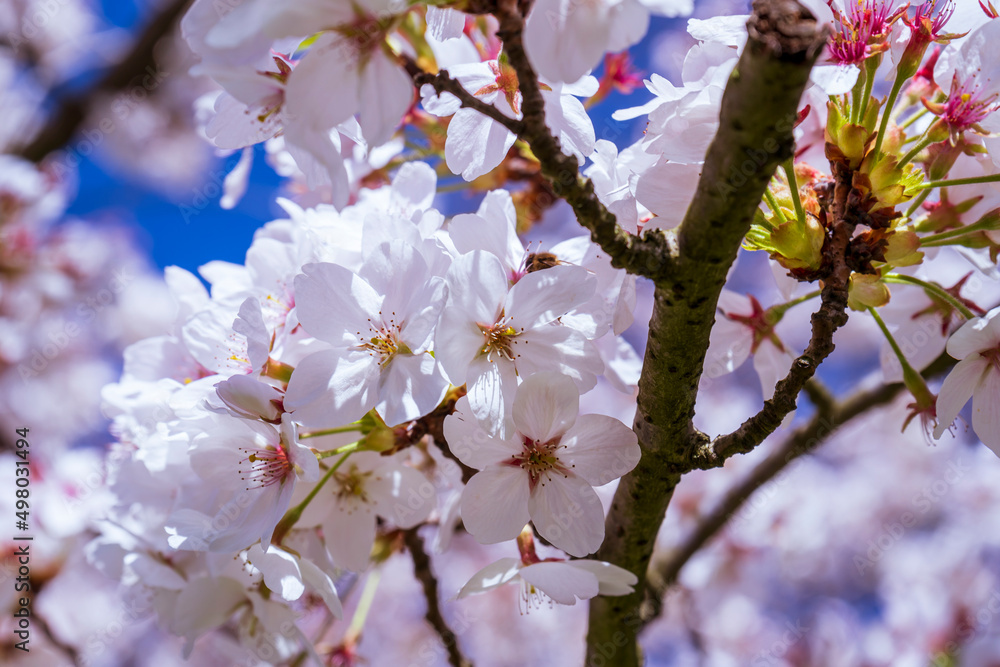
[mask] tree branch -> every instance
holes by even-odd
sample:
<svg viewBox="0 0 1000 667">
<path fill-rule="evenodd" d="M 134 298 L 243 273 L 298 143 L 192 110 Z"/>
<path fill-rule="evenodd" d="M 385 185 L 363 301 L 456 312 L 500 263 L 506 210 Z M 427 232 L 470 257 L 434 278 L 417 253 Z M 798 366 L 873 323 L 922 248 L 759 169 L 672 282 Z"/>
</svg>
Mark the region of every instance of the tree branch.
<svg viewBox="0 0 1000 667">
<path fill-rule="evenodd" d="M 670 274 L 656 281 L 653 312 L 640 383 L 635 426 L 643 454 L 638 466 L 621 480 L 606 522 L 606 539 L 597 557 L 632 571 L 640 580 L 635 593 L 626 597 L 596 597 L 591 603 L 587 665 L 613 664 L 628 667 L 640 664 L 635 637 L 641 625 L 640 609 L 647 570 L 656 535 L 680 475 L 698 466 L 694 455 L 707 440 L 693 427 L 694 406 L 721 289 L 766 188 L 777 166 L 793 154 L 793 123 L 811 69 L 828 35 L 799 3 L 788 0 L 757 0 L 748 28 L 749 39 L 723 96 L 719 130 L 709 149 L 695 196 L 678 232 L 678 253 Z M 609 660 L 599 649 L 615 646 L 615 657 Z"/>
<path fill-rule="evenodd" d="M 843 401 L 825 401 L 829 393 L 818 394 L 817 412 L 812 419 L 789 436 L 782 445 L 754 468 L 747 477 L 729 490 L 712 510 L 701 519 L 694 529 L 678 547 L 658 558 L 654 557 L 648 573 L 647 598 L 644 605 L 642 620 L 644 626 L 661 612 L 662 599 L 669 587 L 675 583 L 683 566 L 722 529 L 742 505 L 760 488 L 773 479 L 793 461 L 804 455 L 809 454 L 850 421 L 890 402 L 906 389 L 902 383 L 894 383 L 858 392 Z M 928 378 L 941 374 L 954 365 L 954 359 L 944 352 L 924 370 L 923 377 Z M 817 388 L 814 384 L 809 390 L 812 396 Z"/>
<path fill-rule="evenodd" d="M 659 615 L 662 599 L 669 587 L 675 583 L 680 571 L 693 555 L 708 543 L 721 529 L 744 503 L 748 501 L 755 491 L 775 477 L 794 460 L 810 452 L 849 421 L 870 410 L 888 403 L 904 389 L 903 384 L 893 384 L 862 392 L 841 403 L 836 403 L 827 411 L 819 411 L 809 423 L 799 428 L 776 450 L 754 468 L 746 478 L 730 489 L 714 508 L 704 516 L 679 546 L 660 558 L 654 557 L 648 573 L 650 598 L 642 616 L 643 626 Z"/>
<path fill-rule="evenodd" d="M 441 612 L 438 594 L 438 582 L 432 571 L 429 557 L 424 548 L 423 542 L 418 533 L 418 527 L 403 531 L 404 542 L 411 554 L 414 564 L 414 574 L 421 583 L 427 603 L 426 619 L 440 637 L 448 656 L 449 664 L 453 667 L 472 667 L 472 662 L 463 656 L 459 647 L 457 635 L 448 625 Z"/>
<path fill-rule="evenodd" d="M 76 96 L 65 99 L 31 142 L 13 152 L 31 162 L 39 162 L 49 154 L 67 145 L 85 121 L 91 105 L 95 97 L 124 89 L 137 78 L 147 74 L 148 69 L 156 66 L 154 50 L 159 41 L 170 32 L 192 0 L 173 0 L 147 26 L 128 54 L 95 85 L 80 96 Z"/>
<path fill-rule="evenodd" d="M 797 396 L 811 379 L 819 366 L 835 349 L 833 337 L 837 329 L 846 324 L 851 269 L 847 261 L 847 250 L 858 222 L 850 206 L 853 172 L 842 164 L 832 163 L 835 181 L 830 213 L 832 229 L 824 244 L 824 267 L 821 277 L 824 282 L 821 297 L 821 307 L 811 317 L 812 336 L 806 350 L 793 363 L 788 375 L 777 383 L 774 394 L 757 414 L 749 418 L 733 433 L 719 437 L 709 446 L 700 447 L 695 456 L 701 468 L 719 467 L 731 456 L 750 452 L 779 427 L 784 418 L 796 408 Z"/>
<path fill-rule="evenodd" d="M 513 134 L 520 136 L 523 131 L 523 123 L 504 114 L 494 105 L 485 103 L 469 92 L 445 70 L 435 74 L 419 70 L 411 71 L 411 75 L 418 89 L 424 85 L 431 85 L 439 96 L 443 93 L 449 93 L 455 96 L 460 102 L 462 107 L 475 110 L 500 124 Z"/>
<path fill-rule="evenodd" d="M 524 50 L 522 39 L 524 20 L 521 4 L 516 0 L 501 0 L 483 4 L 480 9 L 494 11 L 501 24 L 497 34 L 503 41 L 505 54 L 516 73 L 522 98 L 522 117 L 520 121 L 508 118 L 491 105 L 487 105 L 478 100 L 445 72 L 435 75 L 423 72 L 408 63 L 408 68 L 417 85 L 431 84 L 438 93 L 448 92 L 456 96 L 464 107 L 476 109 L 502 125 L 527 143 L 556 195 L 566 200 L 572 208 L 580 224 L 590 231 L 592 239 L 608 254 L 613 265 L 635 274 L 654 278 L 666 275 L 671 265 L 674 253 L 664 234 L 659 231 L 647 232 L 641 237 L 627 233 L 618 225 L 615 217 L 597 197 L 591 181 L 580 176 L 577 158 L 563 153 L 557 138 L 553 136 L 545 122 L 545 104 L 537 76 Z"/>
</svg>

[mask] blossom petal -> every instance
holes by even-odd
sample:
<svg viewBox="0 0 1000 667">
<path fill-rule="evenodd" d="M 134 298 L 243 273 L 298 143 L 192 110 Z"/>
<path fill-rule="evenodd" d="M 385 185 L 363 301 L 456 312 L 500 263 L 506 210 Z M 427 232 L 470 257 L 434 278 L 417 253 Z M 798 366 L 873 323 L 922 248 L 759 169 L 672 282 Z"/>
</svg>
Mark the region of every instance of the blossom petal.
<svg viewBox="0 0 1000 667">
<path fill-rule="evenodd" d="M 785 377 L 794 362 L 792 355 L 786 350 L 781 350 L 769 340 L 764 340 L 758 347 L 753 357 L 753 365 L 761 383 L 764 399 L 769 400 L 773 397 L 777 382 Z"/>
<path fill-rule="evenodd" d="M 581 393 L 588 391 L 596 385 L 598 375 L 604 371 L 604 364 L 599 352 L 592 341 L 588 340 L 583 334 L 567 326 L 557 325 L 549 325 L 530 330 L 514 338 L 517 370 L 522 377 L 527 377 L 534 373 L 544 371 L 554 371 L 573 379 Z"/>
<path fill-rule="evenodd" d="M 566 605 L 574 605 L 578 599 L 590 599 L 599 594 L 599 584 L 594 574 L 581 568 L 575 568 L 568 562 L 553 561 L 536 563 L 522 568 L 520 572 L 521 578 L 534 586 L 558 603 Z"/>
<path fill-rule="evenodd" d="M 450 451 L 466 465 L 481 471 L 492 464 L 506 460 L 521 451 L 521 445 L 515 440 L 506 440 L 489 436 L 480 426 L 471 411 L 467 397 L 462 397 L 457 401 L 454 413 L 444 420 L 444 432 Z"/>
<path fill-rule="evenodd" d="M 972 421 L 973 429 L 982 442 L 986 445 L 995 453 L 1000 456 L 1000 400 L 1000 371 L 996 367 L 990 366 L 985 372 L 979 385 L 974 391 L 973 400 Z"/>
<path fill-rule="evenodd" d="M 249 550 L 248 557 L 251 563 L 261 571 L 265 583 L 269 589 L 277 593 L 284 599 L 288 601 L 298 600 L 305 593 L 305 586 L 302 580 L 297 558 L 292 554 L 272 545 L 265 551 L 257 544 Z"/>
<path fill-rule="evenodd" d="M 489 591 L 505 584 L 516 578 L 521 567 L 520 559 L 506 557 L 488 565 L 473 575 L 456 596 L 457 600 L 470 595 Z"/>
<path fill-rule="evenodd" d="M 992 317 L 970 319 L 964 324 L 950 337 L 946 349 L 951 356 L 957 359 L 963 359 L 975 353 L 996 347 L 1000 347 L 1000 314 Z"/>
<path fill-rule="evenodd" d="M 936 415 L 938 423 L 934 430 L 934 438 L 939 439 L 955 420 L 962 408 L 977 389 L 989 367 L 989 361 L 977 354 L 973 354 L 961 360 L 952 370 L 943 383 L 936 402 Z"/>
<path fill-rule="evenodd" d="M 407 354 L 396 354 L 382 372 L 380 376 L 378 390 L 379 400 L 374 406 L 387 424 L 395 425 L 419 418 L 433 411 L 443 398 L 448 386 L 447 382 L 438 370 L 437 362 L 429 353 L 415 355 Z"/>
<path fill-rule="evenodd" d="M 376 516 L 372 506 L 366 502 L 348 500 L 335 502 L 334 506 L 323 525 L 324 541 L 336 565 L 359 573 L 367 567 L 376 532 Z"/>
<path fill-rule="evenodd" d="M 304 558 L 299 561 L 299 567 L 303 578 L 321 597 L 334 617 L 338 619 L 343 618 L 343 609 L 332 580 L 329 576 L 310 560 Z"/>
<path fill-rule="evenodd" d="M 359 83 L 359 107 L 358 120 L 365 138 L 373 146 L 379 146 L 388 141 L 399 126 L 413 99 L 414 90 L 412 80 L 401 67 L 387 57 L 379 48 L 374 53 L 363 68 Z"/>
<path fill-rule="evenodd" d="M 378 362 L 364 350 L 351 349 L 322 350 L 309 355 L 298 364 L 289 381 L 284 402 L 286 410 L 294 413 L 295 420 L 308 428 L 330 428 L 347 424 L 360 418 L 377 403 L 377 386 L 380 369 Z"/>
<path fill-rule="evenodd" d="M 632 594 L 638 579 L 636 575 L 625 569 L 607 562 L 584 559 L 568 561 L 568 565 L 590 572 L 596 576 L 599 584 L 599 594 L 616 596 Z"/>
<path fill-rule="evenodd" d="M 360 73 L 356 65 L 345 61 L 345 54 L 350 52 L 351 47 L 346 38 L 335 39 L 327 44 L 316 44 L 298 64 L 289 76 L 286 88 L 285 107 L 289 116 L 314 129 L 328 130 L 353 117 L 360 107 Z M 336 96 L 329 93 L 333 90 L 337 91 Z"/>
<path fill-rule="evenodd" d="M 647 223 L 646 228 L 671 229 L 680 224 L 694 196 L 701 174 L 701 164 L 681 164 L 672 162 L 657 165 L 645 171 L 637 180 L 635 191 L 636 199 L 657 216 Z"/>
<path fill-rule="evenodd" d="M 596 287 L 596 278 L 587 270 L 577 266 L 559 265 L 530 273 L 522 277 L 511 289 L 506 299 L 505 312 L 511 319 L 510 325 L 516 329 L 532 329 L 551 322 L 575 307 L 585 302 L 594 294 Z"/>
<path fill-rule="evenodd" d="M 434 487 L 426 477 L 415 469 L 397 464 L 381 466 L 365 483 L 365 490 L 379 515 L 393 521 L 399 528 L 408 529 L 426 520 L 435 506 L 437 497 Z"/>
<path fill-rule="evenodd" d="M 810 73 L 810 80 L 822 90 L 824 94 L 831 96 L 841 95 L 851 91 L 856 83 L 860 73 L 860 68 L 854 65 L 829 64 L 815 66 Z"/>
<path fill-rule="evenodd" d="M 579 390 L 571 379 L 557 373 L 535 373 L 527 378 L 519 387 L 514 401 L 512 415 L 517 432 L 542 443 L 547 442 L 564 433 L 574 424 L 579 413 Z"/>
<path fill-rule="evenodd" d="M 206 576 L 191 580 L 185 589 L 179 594 L 174 602 L 170 630 L 179 635 L 192 638 L 203 633 L 205 629 L 220 626 L 230 618 L 239 605 L 246 601 L 246 593 L 242 583 L 230 578 L 216 578 Z"/>
<path fill-rule="evenodd" d="M 446 164 L 453 173 L 460 174 L 465 180 L 470 181 L 491 171 L 499 165 L 516 139 L 515 135 L 498 123 L 474 110 L 463 108 L 455 113 L 449 125 L 445 148 Z"/>
<path fill-rule="evenodd" d="M 369 319 L 377 316 L 381 307 L 382 299 L 375 290 L 361 277 L 342 266 L 330 263 L 316 263 L 303 266 L 303 275 L 297 276 L 294 281 L 296 309 L 300 321 L 307 334 L 333 344 L 354 343 L 359 329 L 364 333 L 368 329 Z"/>
<path fill-rule="evenodd" d="M 582 557 L 594 552 L 600 547 L 605 535 L 603 507 L 596 493 L 590 485 L 579 477 L 551 474 L 541 480 L 533 490 L 528 503 L 531 519 L 540 535 L 557 547 L 576 557 Z"/>
<path fill-rule="evenodd" d="M 504 465 L 489 466 L 472 477 L 466 486 L 462 498 L 462 516 L 465 527 L 476 540 L 483 544 L 490 544 L 516 538 L 529 519 L 529 496 L 528 475 L 520 468 Z"/>
<path fill-rule="evenodd" d="M 507 438 L 512 426 L 511 419 L 512 405 L 518 382 L 514 364 L 505 360 L 490 361 L 486 355 L 479 355 L 469 366 L 467 381 L 467 395 L 471 411 L 480 425 L 488 434 Z"/>
<path fill-rule="evenodd" d="M 561 443 L 564 447 L 559 450 L 559 459 L 571 468 L 572 472 L 593 486 L 602 486 L 630 472 L 637 464 L 641 456 L 636 434 L 619 420 L 603 415 L 588 414 L 580 416 L 576 423 L 562 436 Z"/>
</svg>

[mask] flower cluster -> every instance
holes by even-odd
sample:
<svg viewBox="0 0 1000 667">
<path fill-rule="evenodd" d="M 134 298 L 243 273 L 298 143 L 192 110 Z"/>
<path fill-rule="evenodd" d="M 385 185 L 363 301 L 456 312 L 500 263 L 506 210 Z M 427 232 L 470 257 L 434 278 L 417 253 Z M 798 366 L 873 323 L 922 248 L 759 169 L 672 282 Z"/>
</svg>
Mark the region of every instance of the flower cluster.
<svg viewBox="0 0 1000 667">
<path fill-rule="evenodd" d="M 105 408 L 131 458 L 116 471 L 114 519 L 128 530 L 128 539 L 112 530 L 95 545 L 94 556 L 104 569 L 122 570 L 121 560 L 171 561 L 169 580 L 153 585 L 156 597 L 176 610 L 160 620 L 190 641 L 221 622 L 219 606 L 248 601 L 247 619 L 258 618 L 261 636 L 278 645 L 279 624 L 265 608 L 295 602 L 310 590 L 338 617 L 342 612 L 334 581 L 345 571 L 363 572 L 398 533 L 432 520 L 447 544 L 459 507 L 437 504 L 438 494 L 461 486 L 461 480 L 443 474 L 440 448 L 463 463 L 483 470 L 469 480 L 459 504 L 466 530 L 485 544 L 515 539 L 529 521 L 551 543 L 577 558 L 595 552 L 603 540 L 604 512 L 592 486 L 604 486 L 631 470 L 640 458 L 635 434 L 615 418 L 579 414 L 579 394 L 593 388 L 605 370 L 604 354 L 621 369 L 619 348 L 601 342 L 630 324 L 634 284 L 585 238 L 571 239 L 544 253 L 529 253 L 515 234 L 515 210 L 509 193 L 500 189 L 487 195 L 477 212 L 447 219 L 429 205 L 436 178 L 428 166 L 418 162 L 400 169 L 391 185 L 370 192 L 341 212 L 326 204 L 307 210 L 285 201 L 288 216 L 260 229 L 243 265 L 213 263 L 201 268 L 211 292 L 192 274 L 174 267 L 166 275 L 179 313 L 168 334 L 141 340 L 126 351 L 123 378 L 104 389 Z M 213 562 L 236 554 L 238 562 L 217 573 Z M 197 620 L 184 615 L 191 604 L 206 608 Z M 425 443 L 421 434 L 442 429 L 444 433 Z M 579 597 L 596 595 L 587 585 Z M 158 414 L 152 429 L 145 416 Z"/>
</svg>

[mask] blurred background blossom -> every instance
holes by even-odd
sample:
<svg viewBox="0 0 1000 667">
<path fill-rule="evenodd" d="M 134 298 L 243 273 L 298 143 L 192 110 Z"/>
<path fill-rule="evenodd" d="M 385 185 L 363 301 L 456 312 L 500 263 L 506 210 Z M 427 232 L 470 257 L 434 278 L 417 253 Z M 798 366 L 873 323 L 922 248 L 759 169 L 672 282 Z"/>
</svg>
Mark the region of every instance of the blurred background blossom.
<svg viewBox="0 0 1000 667">
<path fill-rule="evenodd" d="M 29 656 L 15 649 L 10 612 L 0 616 L 0 661 L 12 665 L 182 665 L 183 641 L 160 630 L 141 583 L 124 591 L 84 553 L 109 509 L 108 474 L 123 457 L 101 410 L 101 388 L 119 377 L 124 349 L 133 342 L 168 331 L 177 308 L 162 279 L 165 266 L 194 270 L 212 259 L 241 263 L 257 227 L 284 215 L 274 198 L 295 193 L 267 166 L 268 154 L 256 147 L 245 196 L 228 211 L 219 202 L 239 155 L 221 153 L 204 140 L 198 114 L 216 84 L 187 72 L 195 60 L 174 31 L 163 27 L 154 54 L 127 85 L 102 88 L 102 80 L 162 16 L 185 3 L 63 0 L 6 0 L 0 7 L 0 149 L 0 348 L 0 489 L 13 489 L 16 428 L 30 428 L 33 511 L 32 581 L 36 624 Z M 726 527 L 682 569 L 660 606 L 653 604 L 642 639 L 649 666 L 1000 666 L 1000 462 L 963 426 L 930 447 L 916 421 L 900 434 L 907 401 L 899 397 L 846 426 L 818 448 L 794 460 L 735 510 Z M 581 665 L 587 605 L 523 610 L 515 586 L 445 605 L 442 612 L 477 665 Z M 439 639 L 423 621 L 425 605 L 408 556 L 387 559 L 358 651 L 366 665 L 447 665 Z M 723 469 L 689 474 L 677 490 L 656 546 L 663 562 L 719 501 L 815 416 L 814 406 L 806 405 L 757 452 L 729 460 Z M 837 350 L 819 374 L 834 389 L 881 384 L 877 328 L 867 319 L 853 318 L 838 336 Z M 760 404 L 761 385 L 748 363 L 723 380 L 705 379 L 697 424 L 712 435 L 733 429 Z M 648 36 L 632 51 L 637 69 L 679 82 L 684 53 L 694 42 L 681 21 L 654 18 Z M 509 553 L 509 545 L 482 546 L 460 531 L 434 564 L 447 599 L 480 568 Z M 612 121 L 611 110 L 645 103 L 649 96 L 641 87 L 627 97 L 616 91 L 590 112 L 599 136 L 625 148 L 642 136 L 642 121 Z M 251 665 L 231 629 L 211 632 L 194 644 L 188 665 Z M 728 287 L 770 303 L 781 299 L 763 257 L 743 254 Z M 582 400 L 583 411 L 608 414 L 631 424 L 634 400 L 602 383 Z M 15 546 L 7 530 L 0 534 L 0 609 L 15 609 Z M 562 239 L 574 223 L 565 206 L 552 209 L 534 238 Z M 636 323 L 625 336 L 641 354 L 652 292 L 640 282 Z M 791 310 L 781 333 L 791 348 L 804 349 L 808 308 Z M 79 132 L 42 147 L 61 112 L 86 116 Z M 1000 291 L 988 276 L 977 276 L 968 297 L 987 309 L 997 304 Z M 747 4 L 731 0 L 696 2 L 695 18 L 745 12 Z M 302 625 L 335 643 L 348 623 L 305 618 Z M 462 193 L 438 197 L 446 213 L 474 208 Z M 357 604 L 360 582 L 342 583 L 347 620 Z M 943 268 L 962 260 L 945 249 L 933 260 Z M 2 493 L 0 516 L 13 517 L 13 497 Z M 607 507 L 614 488 L 598 489 Z"/>
</svg>

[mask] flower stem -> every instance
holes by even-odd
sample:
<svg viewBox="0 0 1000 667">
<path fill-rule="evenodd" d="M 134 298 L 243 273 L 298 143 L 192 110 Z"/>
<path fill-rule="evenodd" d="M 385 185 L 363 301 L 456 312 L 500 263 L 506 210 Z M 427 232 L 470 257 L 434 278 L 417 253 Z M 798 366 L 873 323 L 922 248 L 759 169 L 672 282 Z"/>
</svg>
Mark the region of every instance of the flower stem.
<svg viewBox="0 0 1000 667">
<path fill-rule="evenodd" d="M 299 440 L 330 435 L 362 431 L 361 425 L 357 423 L 353 423 L 348 425 L 340 427 L 304 433 L 299 435 Z"/>
<path fill-rule="evenodd" d="M 822 291 L 816 290 L 805 295 L 791 300 L 785 303 L 776 305 L 769 308 L 766 313 L 765 318 L 768 323 L 773 325 L 780 321 L 787 311 L 795 306 L 820 296 Z"/>
<path fill-rule="evenodd" d="M 272 538 L 272 543 L 279 544 L 283 538 L 294 525 L 301 517 L 303 511 L 316 496 L 321 489 L 354 450 L 352 449 L 343 454 L 341 458 L 328 470 L 315 486 L 303 500 L 302 502 L 287 511 L 275 528 Z M 356 445 L 359 443 L 352 443 Z"/>
<path fill-rule="evenodd" d="M 764 192 L 764 197 L 768 206 L 779 221 L 779 224 L 784 223 L 787 221 L 783 212 L 777 202 L 769 187 Z"/>
<path fill-rule="evenodd" d="M 913 395 L 919 405 L 924 406 L 933 405 L 934 399 L 923 378 L 909 363 L 893 336 L 875 308 L 869 307 L 869 311 L 889 343 L 902 368 L 904 383 Z"/>
<path fill-rule="evenodd" d="M 900 125 L 900 129 L 905 129 L 909 127 L 918 120 L 924 116 L 929 113 L 929 109 L 924 108 L 914 113 L 905 121 Z"/>
<path fill-rule="evenodd" d="M 925 148 L 934 142 L 932 137 L 928 136 L 924 136 L 906 155 L 905 154 L 896 167 L 900 169 L 910 162 L 914 158 Z"/>
<path fill-rule="evenodd" d="M 898 73 L 890 93 L 885 107 L 882 111 L 882 117 L 878 132 L 874 149 L 874 154 L 877 156 L 880 150 L 886 133 L 889 120 L 892 114 L 891 113 L 903 84 L 906 79 Z"/>
<path fill-rule="evenodd" d="M 861 69 L 861 73 L 859 79 L 864 81 L 864 87 L 860 104 L 860 111 L 853 121 L 855 123 L 861 122 L 861 120 L 865 118 L 870 101 L 876 73 L 882 61 L 882 55 L 878 54 L 865 60 L 864 66 Z"/>
<path fill-rule="evenodd" d="M 965 178 L 961 179 L 945 180 L 925 182 L 912 187 L 916 189 L 925 189 L 978 184 L 987 183 L 1000 182 L 1000 174 L 985 175 L 987 176 Z"/>
<path fill-rule="evenodd" d="M 967 320 L 975 318 L 975 314 L 959 300 L 940 286 L 914 277 L 902 274 L 889 274 L 884 277 L 885 282 L 901 284 L 909 284 L 919 286 L 923 288 L 929 293 L 945 301 L 961 314 Z"/>
<path fill-rule="evenodd" d="M 923 190 L 913 201 L 905 214 L 905 218 L 911 218 L 931 193 L 931 190 Z"/>
<path fill-rule="evenodd" d="M 790 157 L 783 166 L 785 172 L 799 225 L 804 225 L 806 220 L 804 210 L 799 193 L 794 167 L 794 157 Z"/>
<path fill-rule="evenodd" d="M 852 97 L 851 102 L 851 113 L 850 120 L 851 124 L 857 124 L 862 116 L 861 111 L 863 90 L 866 84 L 866 69 L 861 66 L 859 76 L 851 92 Z"/>
<path fill-rule="evenodd" d="M 347 444 L 335 449 L 316 452 L 317 458 L 321 460 L 332 456 L 354 452 L 361 448 L 363 441 L 358 441 Z"/>
<path fill-rule="evenodd" d="M 361 635 L 367 616 L 372 606 L 377 588 L 380 581 L 381 571 L 377 569 L 373 569 L 368 576 L 350 624 L 345 633 L 343 642 L 346 644 L 356 644 Z"/>
<path fill-rule="evenodd" d="M 971 225 L 959 228 L 942 232 L 921 238 L 921 247 L 939 247 L 947 245 L 953 245 L 957 239 L 981 231 L 978 229 L 973 229 L 974 225 Z"/>
</svg>

